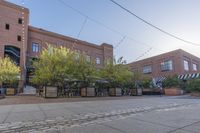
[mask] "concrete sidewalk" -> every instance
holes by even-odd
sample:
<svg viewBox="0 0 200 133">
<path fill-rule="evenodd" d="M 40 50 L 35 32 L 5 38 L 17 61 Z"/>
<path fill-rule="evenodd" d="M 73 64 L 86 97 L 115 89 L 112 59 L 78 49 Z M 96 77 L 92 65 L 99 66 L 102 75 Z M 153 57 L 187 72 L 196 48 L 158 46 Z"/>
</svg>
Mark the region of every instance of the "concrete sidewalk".
<svg viewBox="0 0 200 133">
<path fill-rule="evenodd" d="M 6 98 L 5 99 L 1 99 L 0 102 L 0 106 L 3 105 L 8 105 L 25 104 L 31 104 L 48 103 L 57 103 L 74 102 L 89 101 L 110 100 L 117 100 L 134 99 L 139 99 L 144 97 L 138 96 L 130 96 L 114 97 L 77 97 L 67 98 L 69 97 L 65 98 L 45 98 L 34 96 L 6 96 Z M 155 96 L 158 97 L 160 96 Z M 154 95 L 153 97 L 155 97 Z"/>
</svg>

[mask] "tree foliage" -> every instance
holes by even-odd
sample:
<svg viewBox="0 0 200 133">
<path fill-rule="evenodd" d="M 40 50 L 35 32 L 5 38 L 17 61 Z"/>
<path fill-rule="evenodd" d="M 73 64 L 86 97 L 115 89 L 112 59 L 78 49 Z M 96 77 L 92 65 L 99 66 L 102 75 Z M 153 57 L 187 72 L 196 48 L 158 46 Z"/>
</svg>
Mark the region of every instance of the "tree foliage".
<svg viewBox="0 0 200 133">
<path fill-rule="evenodd" d="M 101 70 L 101 74 L 102 78 L 103 78 L 109 81 L 110 83 L 110 87 L 120 87 L 124 85 L 125 84 L 127 84 L 127 82 L 131 82 L 131 81 L 133 74 L 130 70 L 128 66 L 124 64 L 126 64 L 126 63 L 123 59 L 122 57 L 120 58 L 116 61 L 115 59 L 113 60 L 107 60 L 105 64 L 105 67 Z"/>
<path fill-rule="evenodd" d="M 76 61 L 75 73 L 75 77 L 81 81 L 83 81 L 83 87 L 87 87 L 91 85 L 93 82 L 94 84 L 95 79 L 98 79 L 97 70 L 95 66 L 95 65 L 94 61 L 90 59 L 88 61 L 87 55 L 83 54 L 81 54 L 81 56 Z"/>
<path fill-rule="evenodd" d="M 4 58 L 0 58 L 0 82 L 12 83 L 18 80 L 19 79 L 20 69 L 10 58 L 6 57 Z"/>
<path fill-rule="evenodd" d="M 192 79 L 187 82 L 189 82 L 187 86 L 187 89 L 191 92 L 200 92 L 200 79 Z"/>
<path fill-rule="evenodd" d="M 33 78 L 33 82 L 37 84 L 43 84 L 48 85 L 46 84 L 53 85 L 57 85 L 58 83 L 62 83 L 66 80 L 71 80 L 74 78 L 73 75 L 75 65 L 74 63 L 75 53 L 72 51 L 63 47 L 55 48 L 49 45 L 47 49 L 44 49 L 39 57 L 39 59 L 33 63 L 33 65 L 35 69 L 35 77 Z"/>
<path fill-rule="evenodd" d="M 98 70 L 93 59 L 88 59 L 88 57 L 86 54 L 77 52 L 63 47 L 55 48 L 57 47 L 48 46 L 48 48 L 43 50 L 38 60 L 33 63 L 33 65 L 35 69 L 35 76 L 32 81 L 36 84 L 47 85 L 59 85 L 63 86 L 67 83 L 73 83 L 73 81 L 80 81 L 81 85 L 81 87 L 88 87 L 98 79 L 104 79 L 110 82 L 110 87 L 120 87 L 124 85 L 128 82 L 132 82 L 133 78 L 133 74 L 130 70 L 126 64 L 122 57 L 118 60 L 107 60 L 104 67 Z"/>
<path fill-rule="evenodd" d="M 91 81 L 92 78 L 95 74 L 95 69 L 94 65 L 92 61 L 88 61 L 86 55 L 81 53 L 79 53 L 73 50 L 68 49 L 64 47 L 60 47 L 56 48 L 49 45 L 48 48 L 43 50 L 37 61 L 33 63 L 34 69 L 35 67 L 35 76 L 32 81 L 36 84 L 47 85 L 59 86 L 58 85 L 64 86 L 66 83 L 70 83 L 73 81 L 83 81 L 87 86 L 89 81 Z"/>
<path fill-rule="evenodd" d="M 181 81 L 178 79 L 176 75 L 172 76 L 170 76 L 166 78 L 163 82 L 163 87 L 169 88 L 174 87 L 180 87 L 180 85 Z"/>
</svg>

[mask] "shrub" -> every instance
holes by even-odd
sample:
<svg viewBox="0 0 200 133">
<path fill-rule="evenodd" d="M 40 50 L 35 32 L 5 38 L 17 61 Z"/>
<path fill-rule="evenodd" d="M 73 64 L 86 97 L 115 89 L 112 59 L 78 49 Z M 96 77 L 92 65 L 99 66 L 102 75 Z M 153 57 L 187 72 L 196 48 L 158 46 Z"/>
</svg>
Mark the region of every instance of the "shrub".
<svg viewBox="0 0 200 133">
<path fill-rule="evenodd" d="M 163 87 L 167 88 L 176 87 L 180 87 L 180 80 L 175 76 L 171 77 L 167 77 L 163 82 Z"/>
<path fill-rule="evenodd" d="M 192 92 L 200 92 L 200 79 L 192 79 L 194 80 L 190 80 L 188 84 L 188 90 Z"/>
<path fill-rule="evenodd" d="M 142 81 L 142 87 L 145 88 L 152 88 L 152 83 L 150 82 L 153 82 L 149 79 L 145 79 L 147 80 Z"/>
</svg>

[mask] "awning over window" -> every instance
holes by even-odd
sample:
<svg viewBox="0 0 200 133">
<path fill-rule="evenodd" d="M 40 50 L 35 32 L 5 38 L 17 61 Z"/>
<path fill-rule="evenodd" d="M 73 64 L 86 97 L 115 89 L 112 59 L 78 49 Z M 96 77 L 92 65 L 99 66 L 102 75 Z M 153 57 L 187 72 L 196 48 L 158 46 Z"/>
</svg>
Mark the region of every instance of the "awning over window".
<svg viewBox="0 0 200 133">
<path fill-rule="evenodd" d="M 200 78 L 200 73 L 195 73 L 191 74 L 183 74 L 178 76 L 179 79 L 183 80 L 196 78 Z"/>
<path fill-rule="evenodd" d="M 155 86 L 157 83 L 164 82 L 162 81 L 166 79 L 167 78 L 162 76 L 160 77 L 153 78 L 153 82 Z"/>
</svg>

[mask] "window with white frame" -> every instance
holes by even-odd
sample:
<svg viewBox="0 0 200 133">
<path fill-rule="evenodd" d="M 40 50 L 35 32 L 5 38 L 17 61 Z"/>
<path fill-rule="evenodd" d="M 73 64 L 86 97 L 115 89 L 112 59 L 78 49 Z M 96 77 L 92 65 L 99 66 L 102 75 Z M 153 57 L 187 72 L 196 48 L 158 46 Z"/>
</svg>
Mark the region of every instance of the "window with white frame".
<svg viewBox="0 0 200 133">
<path fill-rule="evenodd" d="M 172 60 L 168 60 L 161 63 L 161 71 L 169 71 L 173 70 L 173 64 Z"/>
<path fill-rule="evenodd" d="M 96 64 L 101 64 L 101 61 L 99 57 L 97 57 L 96 60 Z"/>
<path fill-rule="evenodd" d="M 81 51 L 79 50 L 75 50 L 75 58 L 77 61 L 80 57 Z"/>
<path fill-rule="evenodd" d="M 149 64 L 148 66 L 144 66 L 143 68 L 143 72 L 144 74 L 148 74 L 152 72 L 152 68 Z"/>
<path fill-rule="evenodd" d="M 186 60 L 184 60 L 184 69 L 185 71 L 189 71 L 189 62 Z"/>
<path fill-rule="evenodd" d="M 196 71 L 197 71 L 197 64 L 194 64 L 193 62 L 193 70 Z"/>
<path fill-rule="evenodd" d="M 32 44 L 32 51 L 37 53 L 38 51 L 39 53 L 39 44 L 34 42 Z"/>
<path fill-rule="evenodd" d="M 91 57 L 88 55 L 86 55 L 86 61 L 89 62 L 91 61 Z"/>
</svg>

